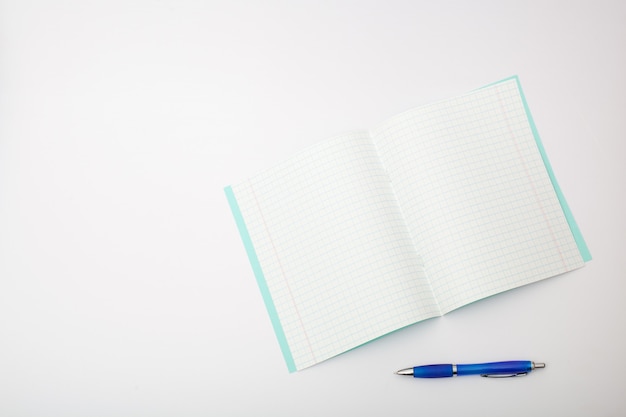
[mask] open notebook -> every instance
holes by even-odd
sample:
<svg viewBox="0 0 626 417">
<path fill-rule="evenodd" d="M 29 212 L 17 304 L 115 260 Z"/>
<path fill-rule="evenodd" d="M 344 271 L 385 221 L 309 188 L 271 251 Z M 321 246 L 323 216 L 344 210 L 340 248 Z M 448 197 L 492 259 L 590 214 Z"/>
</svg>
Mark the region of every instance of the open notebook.
<svg viewBox="0 0 626 417">
<path fill-rule="evenodd" d="M 290 372 L 300 370 L 403 327 L 445 313 L 488 296 L 579 268 L 591 257 L 555 179 L 531 117 L 516 76 L 464 95 L 410 110 L 389 119 L 370 130 L 345 133 L 310 147 L 287 161 L 225 191 Z"/>
</svg>

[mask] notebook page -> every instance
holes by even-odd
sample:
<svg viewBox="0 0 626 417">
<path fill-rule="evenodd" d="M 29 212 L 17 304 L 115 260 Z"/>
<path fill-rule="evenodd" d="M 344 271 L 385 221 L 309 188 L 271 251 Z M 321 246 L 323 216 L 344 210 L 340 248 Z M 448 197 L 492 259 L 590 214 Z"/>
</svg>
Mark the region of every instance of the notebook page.
<svg viewBox="0 0 626 417">
<path fill-rule="evenodd" d="M 418 252 L 422 257 L 434 293 L 444 313 L 474 301 L 497 293 L 581 267 L 583 261 L 551 182 L 534 137 L 516 79 L 510 79 L 465 95 L 415 109 L 391 118 L 372 132 L 382 160 L 388 172 Z"/>
<path fill-rule="evenodd" d="M 290 370 L 302 369 L 360 345 L 394 330 L 439 314 L 431 289 L 424 275 L 422 263 L 415 251 L 387 177 L 368 132 L 353 132 L 330 139 L 304 151 L 281 165 L 266 171 L 232 188 L 232 196 L 243 220 L 259 265 L 255 272 L 262 290 L 266 286 L 264 297 Z"/>
</svg>

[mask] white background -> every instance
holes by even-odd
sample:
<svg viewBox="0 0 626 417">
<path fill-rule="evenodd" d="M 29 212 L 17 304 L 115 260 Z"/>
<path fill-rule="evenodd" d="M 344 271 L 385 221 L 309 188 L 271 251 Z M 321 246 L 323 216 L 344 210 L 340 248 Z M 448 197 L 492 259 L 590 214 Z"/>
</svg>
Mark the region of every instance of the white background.
<svg viewBox="0 0 626 417">
<path fill-rule="evenodd" d="M 334 2 L 86 1 L 0 1 L 0 416 L 316 416 L 345 415 L 618 416 L 626 410 L 626 262 L 625 249 L 626 5 L 623 1 Z M 222 188 L 275 164 L 311 144 L 346 130 L 372 127 L 385 118 L 415 106 L 460 94 L 515 74 L 519 76 L 551 163 L 595 259 L 585 268 L 469 305 L 444 317 L 420 323 L 301 372 L 288 374 Z M 524 378 L 491 380 L 475 377 L 423 381 L 392 374 L 399 368 L 434 362 L 468 362 L 513 359 L 545 360 L 547 368 Z"/>
</svg>

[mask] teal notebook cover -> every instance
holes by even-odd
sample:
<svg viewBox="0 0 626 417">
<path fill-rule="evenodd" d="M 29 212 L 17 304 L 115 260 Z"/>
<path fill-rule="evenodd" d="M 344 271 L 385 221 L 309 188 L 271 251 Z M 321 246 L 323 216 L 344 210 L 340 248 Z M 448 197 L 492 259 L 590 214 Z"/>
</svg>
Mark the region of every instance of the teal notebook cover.
<svg viewBox="0 0 626 417">
<path fill-rule="evenodd" d="M 592 257 L 587 245 L 577 224 L 570 208 L 558 183 L 537 130 L 536 126 L 533 119 L 518 76 L 513 76 L 518 86 L 528 120 L 530 125 L 538 148 L 549 176 L 562 208 L 572 233 L 579 249 L 582 257 L 585 262 L 591 261 Z"/>
</svg>

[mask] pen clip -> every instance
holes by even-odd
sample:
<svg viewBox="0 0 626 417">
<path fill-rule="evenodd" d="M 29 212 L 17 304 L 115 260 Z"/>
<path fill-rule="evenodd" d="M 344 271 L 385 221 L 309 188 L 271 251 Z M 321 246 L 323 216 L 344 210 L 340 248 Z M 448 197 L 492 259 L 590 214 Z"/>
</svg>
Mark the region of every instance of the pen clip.
<svg viewBox="0 0 626 417">
<path fill-rule="evenodd" d="M 481 377 L 490 378 L 505 378 L 521 376 L 525 376 L 529 373 L 527 372 L 519 372 L 521 373 L 509 374 L 481 374 Z"/>
</svg>

